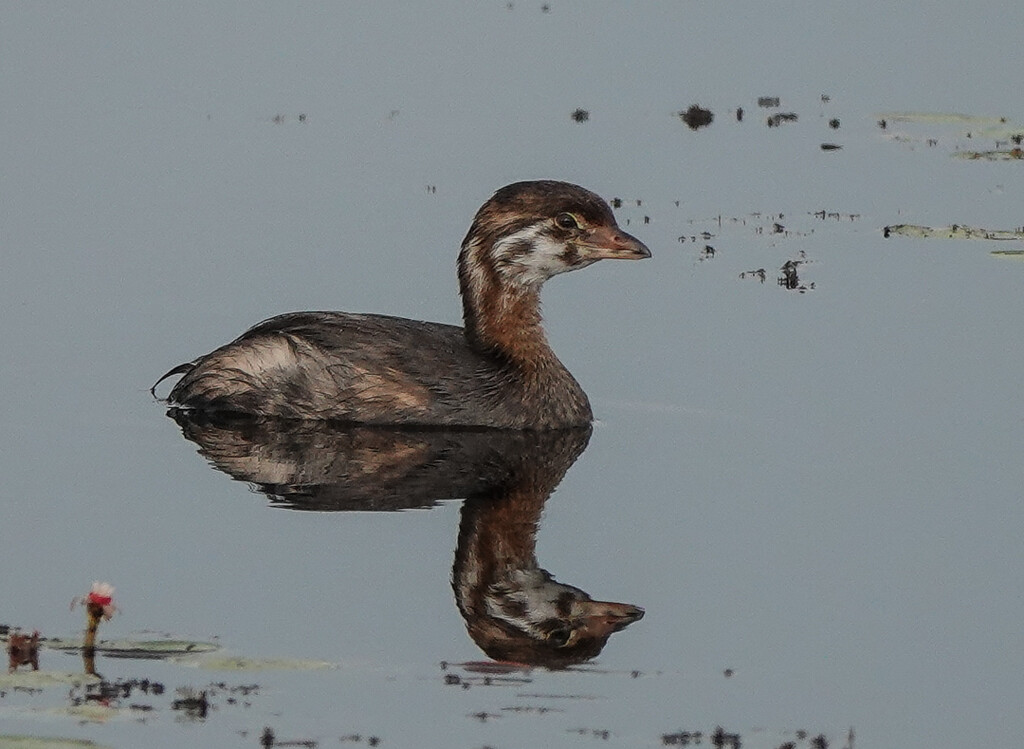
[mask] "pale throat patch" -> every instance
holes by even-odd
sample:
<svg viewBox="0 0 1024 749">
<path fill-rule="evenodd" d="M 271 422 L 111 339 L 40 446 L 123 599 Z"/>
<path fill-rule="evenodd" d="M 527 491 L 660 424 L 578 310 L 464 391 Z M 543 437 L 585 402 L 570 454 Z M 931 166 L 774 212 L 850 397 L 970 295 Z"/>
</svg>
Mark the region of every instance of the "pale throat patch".
<svg viewBox="0 0 1024 749">
<path fill-rule="evenodd" d="M 492 588 L 485 599 L 485 603 L 488 615 L 508 623 L 523 631 L 531 631 L 534 624 L 553 619 L 568 619 L 559 610 L 558 600 L 567 592 L 573 593 L 573 599 L 580 598 L 587 600 L 587 595 L 575 587 L 558 582 L 541 569 L 513 570 L 498 588 L 499 592 Z M 502 603 L 517 602 L 522 609 L 515 615 Z"/>
<path fill-rule="evenodd" d="M 493 244 L 492 253 L 497 266 L 502 275 L 525 286 L 534 286 L 539 285 L 552 276 L 573 269 L 562 257 L 566 243 L 555 240 L 545 232 L 545 223 L 538 223 L 524 228 L 512 234 L 500 238 Z"/>
</svg>

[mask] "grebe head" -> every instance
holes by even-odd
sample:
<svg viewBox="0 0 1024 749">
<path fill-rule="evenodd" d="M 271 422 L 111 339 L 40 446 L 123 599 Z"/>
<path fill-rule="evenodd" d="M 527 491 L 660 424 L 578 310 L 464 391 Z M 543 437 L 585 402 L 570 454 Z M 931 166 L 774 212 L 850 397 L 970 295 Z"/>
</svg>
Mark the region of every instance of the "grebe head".
<svg viewBox="0 0 1024 749">
<path fill-rule="evenodd" d="M 555 181 L 531 181 L 511 184 L 498 190 L 478 211 L 463 243 L 459 259 L 459 277 L 463 294 L 482 285 L 484 278 L 511 291 L 515 288 L 537 290 L 550 276 L 585 267 L 601 259 L 638 259 L 650 257 L 650 251 L 642 242 L 619 228 L 608 204 L 596 194 L 576 185 Z"/>
</svg>

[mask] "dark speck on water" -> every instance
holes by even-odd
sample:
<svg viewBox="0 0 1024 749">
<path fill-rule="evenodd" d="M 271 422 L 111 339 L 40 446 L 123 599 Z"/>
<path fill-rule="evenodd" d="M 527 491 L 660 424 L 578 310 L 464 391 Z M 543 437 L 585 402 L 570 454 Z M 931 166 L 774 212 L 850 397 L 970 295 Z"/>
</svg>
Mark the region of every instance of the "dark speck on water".
<svg viewBox="0 0 1024 749">
<path fill-rule="evenodd" d="M 689 746 L 691 743 L 696 745 L 700 744 L 703 736 L 702 732 L 698 731 L 691 732 L 689 731 L 679 731 L 674 733 L 662 735 L 662 744 L 668 746 Z"/>
<path fill-rule="evenodd" d="M 728 733 L 719 725 L 712 734 L 710 738 L 712 746 L 716 749 L 741 749 L 742 744 L 739 733 Z"/>
<path fill-rule="evenodd" d="M 713 113 L 709 110 L 703 108 L 696 104 L 694 104 L 684 111 L 678 113 L 680 117 L 692 131 L 710 125 L 714 117 Z"/>
</svg>

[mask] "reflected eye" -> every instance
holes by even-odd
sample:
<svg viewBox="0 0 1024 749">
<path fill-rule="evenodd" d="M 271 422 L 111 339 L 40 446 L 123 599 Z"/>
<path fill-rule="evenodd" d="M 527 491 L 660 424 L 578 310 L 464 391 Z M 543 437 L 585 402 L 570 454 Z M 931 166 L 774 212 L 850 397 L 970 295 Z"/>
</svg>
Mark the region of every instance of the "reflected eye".
<svg viewBox="0 0 1024 749">
<path fill-rule="evenodd" d="M 571 213 L 561 213 L 556 216 L 555 221 L 558 226 L 564 229 L 576 229 L 580 228 L 576 219 Z"/>
<path fill-rule="evenodd" d="M 564 647 L 570 639 L 571 635 L 571 630 L 567 629 L 557 629 L 547 634 L 547 640 L 556 647 Z"/>
</svg>

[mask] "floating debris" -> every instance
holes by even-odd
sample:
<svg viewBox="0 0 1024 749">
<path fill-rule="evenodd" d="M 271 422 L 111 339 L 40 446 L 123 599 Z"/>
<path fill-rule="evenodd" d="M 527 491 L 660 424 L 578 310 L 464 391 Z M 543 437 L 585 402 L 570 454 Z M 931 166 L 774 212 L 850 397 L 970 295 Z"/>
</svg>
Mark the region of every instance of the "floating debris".
<svg viewBox="0 0 1024 749">
<path fill-rule="evenodd" d="M 833 151 L 842 149 L 842 145 L 833 143 L 821 143 L 820 147 L 822 151 Z"/>
<path fill-rule="evenodd" d="M 580 123 L 585 122 L 589 120 L 590 115 L 589 111 L 581 108 L 578 108 L 571 113 L 571 117 L 575 122 Z"/>
<path fill-rule="evenodd" d="M 510 712 L 520 714 L 533 714 L 542 715 L 550 713 L 563 713 L 566 711 L 561 709 L 543 706 L 510 706 L 501 708 L 503 712 Z"/>
<path fill-rule="evenodd" d="M 380 739 L 376 736 L 369 736 L 364 738 L 361 734 L 350 734 L 345 736 L 339 737 L 339 741 L 342 743 L 351 742 L 360 743 L 364 742 L 371 747 L 377 747 L 380 743 Z"/>
<path fill-rule="evenodd" d="M 589 736 L 606 741 L 610 739 L 612 735 L 610 731 L 606 729 L 598 729 L 579 728 L 575 729 L 567 729 L 567 732 L 576 734 L 582 736 Z"/>
<path fill-rule="evenodd" d="M 839 221 L 844 219 L 852 221 L 860 219 L 862 215 L 855 213 L 850 213 L 844 214 L 839 212 L 829 211 L 823 209 L 810 214 L 821 220 L 832 219 Z"/>
<path fill-rule="evenodd" d="M 780 269 L 781 274 L 777 279 L 778 285 L 787 290 L 793 290 L 804 293 L 815 288 L 814 282 L 808 283 L 801 280 L 798 271 L 800 267 L 808 263 L 805 252 L 801 251 L 796 259 L 787 260 Z"/>
<path fill-rule="evenodd" d="M 20 665 L 30 665 L 33 671 L 39 671 L 39 662 L 38 657 L 40 633 L 35 631 L 30 635 L 21 634 L 16 632 L 9 635 L 7 646 L 7 651 L 9 659 L 9 673 L 14 673 Z"/>
<path fill-rule="evenodd" d="M 736 120 L 739 121 L 743 121 L 744 111 L 742 107 L 738 107 L 736 110 Z"/>
<path fill-rule="evenodd" d="M 101 745 L 89 740 L 34 736 L 0 734 L 0 746 L 4 749 L 106 749 L 106 745 Z"/>
<path fill-rule="evenodd" d="M 663 734 L 661 738 L 663 745 L 670 746 L 688 746 L 692 744 L 697 745 L 702 743 L 703 733 L 699 731 L 679 731 L 668 734 Z"/>
<path fill-rule="evenodd" d="M 691 130 L 696 130 L 702 127 L 706 127 L 712 123 L 714 116 L 711 111 L 694 104 L 690 106 L 687 110 L 679 112 L 678 115 Z"/>
<path fill-rule="evenodd" d="M 1013 230 L 993 230 L 957 224 L 946 227 L 932 227 L 909 224 L 886 225 L 883 229 L 883 237 L 888 238 L 894 235 L 918 238 L 928 238 L 974 240 L 994 240 L 998 241 L 1013 240 L 1024 240 L 1024 226 Z"/>
<path fill-rule="evenodd" d="M 706 735 L 700 731 L 687 731 L 683 730 L 661 736 L 662 744 L 668 746 L 688 746 L 692 745 L 699 746 L 703 744 L 705 737 L 714 749 L 741 749 L 742 743 L 740 734 L 726 731 L 719 725 L 714 731 Z"/>
<path fill-rule="evenodd" d="M 777 113 L 767 118 L 767 126 L 770 128 L 779 126 L 785 122 L 795 122 L 798 118 L 798 114 L 791 112 L 787 112 L 785 113 Z"/>
<path fill-rule="evenodd" d="M 797 289 L 799 286 L 799 279 L 797 271 L 799 263 L 795 261 L 789 260 L 780 269 L 782 274 L 777 280 L 778 284 L 788 289 Z"/>
<path fill-rule="evenodd" d="M 758 107 L 765 108 L 775 108 L 780 106 L 780 97 L 763 96 L 758 98 L 757 103 Z"/>
<path fill-rule="evenodd" d="M 712 746 L 716 749 L 723 749 L 727 747 L 730 749 L 741 749 L 741 741 L 739 733 L 733 733 L 727 732 L 719 725 L 709 738 Z"/>
<path fill-rule="evenodd" d="M 182 710 L 189 719 L 205 719 L 209 710 L 210 704 L 207 698 L 207 692 L 204 690 L 196 690 L 189 687 L 184 687 L 176 690 L 180 697 L 172 702 L 171 710 Z"/>
<path fill-rule="evenodd" d="M 840 125 L 840 121 L 838 118 L 834 118 L 830 120 L 828 124 L 831 129 L 839 129 Z"/>
<path fill-rule="evenodd" d="M 987 151 L 959 151 L 954 154 L 955 157 L 971 160 L 1006 161 L 1024 159 L 1024 149 L 1018 147 L 1010 149 L 999 149 Z"/>
</svg>

